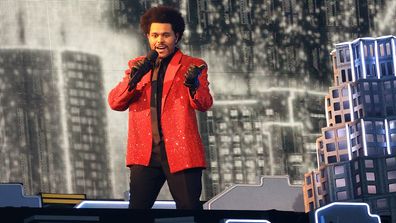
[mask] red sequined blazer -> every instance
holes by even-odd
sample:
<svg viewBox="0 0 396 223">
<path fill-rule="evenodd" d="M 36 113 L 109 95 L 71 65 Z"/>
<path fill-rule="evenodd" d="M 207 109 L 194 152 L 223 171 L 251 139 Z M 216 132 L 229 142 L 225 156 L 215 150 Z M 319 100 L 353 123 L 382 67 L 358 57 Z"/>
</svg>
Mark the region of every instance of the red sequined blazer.
<svg viewBox="0 0 396 223">
<path fill-rule="evenodd" d="M 204 112 L 212 106 L 213 100 L 208 87 L 209 83 L 207 79 L 207 69 L 205 69 L 199 77 L 200 84 L 193 98 L 190 96 L 189 89 L 183 84 L 185 79 L 184 75 L 190 64 L 200 65 L 205 63 L 203 60 L 185 55 L 179 50 L 175 54 L 168 66 L 165 75 L 163 87 L 161 111 L 161 124 L 165 148 L 170 168 L 172 173 L 186 169 L 206 166 L 204 148 L 198 130 L 195 109 Z M 150 74 L 146 74 L 138 84 L 135 89 L 130 92 L 128 90 L 129 75 L 131 71 L 127 69 L 123 80 L 114 88 L 110 92 L 108 98 L 108 103 L 113 110 L 122 111 L 129 109 L 129 116 L 128 139 L 126 161 L 127 166 L 136 164 L 148 166 L 152 149 L 152 138 L 150 108 L 151 89 Z M 129 67 L 137 60 L 144 58 L 140 57 L 129 61 Z"/>
</svg>

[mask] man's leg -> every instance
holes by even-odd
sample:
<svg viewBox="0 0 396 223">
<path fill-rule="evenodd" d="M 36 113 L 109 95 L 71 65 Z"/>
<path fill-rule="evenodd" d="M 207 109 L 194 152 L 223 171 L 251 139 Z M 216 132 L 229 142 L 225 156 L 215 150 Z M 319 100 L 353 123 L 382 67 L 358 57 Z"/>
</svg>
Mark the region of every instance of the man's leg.
<svg viewBox="0 0 396 223">
<path fill-rule="evenodd" d="M 202 183 L 201 179 L 202 175 L 202 168 L 195 168 L 189 169 L 172 174 L 169 172 L 169 168 L 164 167 L 164 169 L 169 187 L 169 189 L 176 203 L 176 208 L 179 209 L 198 209 L 198 210 L 202 209 L 202 205 L 200 201 L 201 192 L 202 188 Z"/>
<path fill-rule="evenodd" d="M 130 197 L 129 208 L 136 209 L 150 209 L 153 205 L 165 181 L 165 176 L 162 171 L 161 167 L 149 167 L 138 165 L 134 165 L 130 167 Z"/>
</svg>

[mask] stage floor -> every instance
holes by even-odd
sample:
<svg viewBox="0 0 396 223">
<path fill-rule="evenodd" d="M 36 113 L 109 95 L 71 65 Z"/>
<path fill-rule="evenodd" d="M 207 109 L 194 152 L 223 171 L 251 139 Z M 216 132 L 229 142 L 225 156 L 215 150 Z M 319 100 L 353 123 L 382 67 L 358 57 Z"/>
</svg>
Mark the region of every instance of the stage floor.
<svg viewBox="0 0 396 223">
<path fill-rule="evenodd" d="M 0 216 L 4 219 L 10 219 L 7 221 L 0 220 L 3 222 L 43 223 L 70 222 L 107 222 L 111 223 L 152 222 L 181 222 L 188 223 L 192 222 L 213 223 L 225 222 L 226 219 L 255 219 L 266 220 L 272 223 L 309 223 L 309 218 L 308 214 L 304 213 L 289 212 L 273 210 L 259 211 L 214 210 L 204 210 L 200 211 L 160 209 L 146 210 L 112 209 L 78 209 L 65 207 L 63 208 L 56 207 L 44 208 L 24 208 L 4 207 L 0 209 Z"/>
</svg>

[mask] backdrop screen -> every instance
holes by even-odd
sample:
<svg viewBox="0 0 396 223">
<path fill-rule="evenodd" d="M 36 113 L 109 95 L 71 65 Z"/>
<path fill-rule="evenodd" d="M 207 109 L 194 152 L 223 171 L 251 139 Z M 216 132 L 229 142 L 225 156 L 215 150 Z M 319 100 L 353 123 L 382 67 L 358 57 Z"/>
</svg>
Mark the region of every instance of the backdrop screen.
<svg viewBox="0 0 396 223">
<path fill-rule="evenodd" d="M 301 185 L 304 173 L 316 168 L 316 139 L 325 125 L 324 98 L 333 79 L 330 52 L 335 48 L 333 44 L 370 36 L 395 35 L 396 2 L 391 0 L 368 1 L 312 0 L 301 1 L 291 0 L 188 0 L 184 1 L 174 0 L 0 0 L 0 183 L 15 182 L 23 183 L 26 193 L 32 195 L 41 192 L 64 193 L 84 193 L 89 198 L 122 198 L 129 187 L 129 173 L 125 163 L 128 112 L 111 111 L 106 101 L 109 91 L 122 79 L 128 60 L 148 53 L 147 41 L 139 27 L 140 16 L 149 8 L 161 4 L 173 6 L 181 11 L 186 23 L 186 30 L 178 47 L 185 53 L 203 59 L 208 63 L 210 88 L 214 101 L 213 107 L 205 113 L 197 112 L 201 137 L 205 145 L 208 166 L 204 173 L 202 200 L 208 200 L 232 184 L 258 184 L 261 175 L 288 175 L 292 184 Z M 165 185 L 158 199 L 163 200 L 172 199 Z"/>
</svg>

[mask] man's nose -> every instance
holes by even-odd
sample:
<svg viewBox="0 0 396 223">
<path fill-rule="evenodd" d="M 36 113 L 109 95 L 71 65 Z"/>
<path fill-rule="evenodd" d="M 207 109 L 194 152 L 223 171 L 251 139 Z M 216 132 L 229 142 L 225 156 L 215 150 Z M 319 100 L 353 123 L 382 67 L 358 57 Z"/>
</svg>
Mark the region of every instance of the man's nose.
<svg viewBox="0 0 396 223">
<path fill-rule="evenodd" d="M 157 39 L 158 44 L 159 43 L 161 43 L 165 40 L 164 39 L 160 34 Z"/>
</svg>

